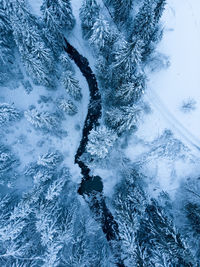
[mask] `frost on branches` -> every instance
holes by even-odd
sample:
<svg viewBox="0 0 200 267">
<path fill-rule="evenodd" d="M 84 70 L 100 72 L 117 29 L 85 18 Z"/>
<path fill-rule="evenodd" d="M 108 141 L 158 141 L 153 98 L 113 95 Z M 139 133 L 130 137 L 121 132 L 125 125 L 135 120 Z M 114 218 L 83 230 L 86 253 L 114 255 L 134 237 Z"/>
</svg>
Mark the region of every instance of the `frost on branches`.
<svg viewBox="0 0 200 267">
<path fill-rule="evenodd" d="M 51 113 L 45 111 L 39 112 L 38 110 L 34 109 L 26 111 L 25 112 L 25 116 L 28 122 L 29 122 L 36 128 L 40 129 L 53 131 L 54 129 L 58 129 L 60 125 L 60 120 L 56 113 L 51 114 Z"/>
<path fill-rule="evenodd" d="M 13 8 L 12 12 L 9 12 L 12 28 L 14 39 L 21 55 L 22 60 L 28 72 L 35 83 L 43 85 L 49 87 L 51 87 L 53 83 L 50 73 L 52 72 L 53 68 L 52 64 L 53 60 L 53 56 L 45 41 L 44 37 L 39 24 L 36 18 L 32 15 L 28 9 L 26 1 L 22 0 L 20 1 L 14 1 L 12 7 Z"/>
<path fill-rule="evenodd" d="M 4 145 L 0 144 L 0 183 L 1 185 L 5 185 L 9 187 L 11 186 L 17 175 L 16 174 L 16 167 L 18 166 L 19 162 L 19 161 L 9 148 Z M 13 171 L 13 170 L 15 170 L 14 174 Z"/>
<path fill-rule="evenodd" d="M 135 72 L 136 68 L 140 65 L 142 57 L 143 47 L 143 43 L 142 41 L 134 40 L 134 41 L 130 43 L 125 41 L 123 41 L 120 45 L 119 49 L 115 52 L 115 62 L 114 66 L 116 69 L 119 68 L 123 70 L 123 72 L 126 72 L 126 75 L 130 75 Z"/>
<path fill-rule="evenodd" d="M 80 101 L 82 97 L 81 89 L 79 85 L 79 81 L 77 80 L 73 77 L 73 73 L 71 71 L 67 71 L 63 73 L 62 81 L 65 88 L 68 94 L 73 98 L 78 101 Z"/>
<path fill-rule="evenodd" d="M 142 74 L 137 76 L 131 78 L 133 79 L 130 82 L 122 84 L 117 90 L 116 95 L 117 102 L 118 100 L 120 104 L 129 104 L 137 102 L 140 99 L 144 92 L 145 86 L 145 79 Z"/>
<path fill-rule="evenodd" d="M 19 120 L 21 117 L 21 113 L 12 105 L 5 103 L 0 103 L 0 125 L 7 124 L 14 121 Z"/>
<path fill-rule="evenodd" d="M 90 132 L 89 139 L 87 146 L 87 152 L 88 152 L 93 156 L 102 159 L 106 157 L 110 151 L 110 150 L 113 146 L 117 138 L 117 136 L 113 131 L 109 129 L 104 126 L 101 126 L 100 128 L 94 129 Z"/>
<path fill-rule="evenodd" d="M 77 107 L 76 106 L 71 100 L 63 98 L 59 98 L 57 101 L 57 106 L 59 110 L 63 112 L 63 113 L 71 116 L 75 115 L 78 111 Z"/>
<path fill-rule="evenodd" d="M 96 18 L 98 18 L 100 10 L 100 6 L 97 4 L 96 0 L 84 0 L 81 7 L 80 11 L 80 15 L 81 21 L 82 31 L 84 38 L 89 39 L 91 35 L 92 27 L 93 27 L 96 20 Z"/>
<path fill-rule="evenodd" d="M 131 106 L 123 106 L 119 108 L 113 108 L 107 111 L 105 115 L 105 119 L 107 126 L 116 131 L 117 131 L 118 134 L 122 134 L 123 132 L 132 130 L 137 128 L 138 120 L 142 111 L 142 109 L 138 106 L 135 105 Z"/>
<path fill-rule="evenodd" d="M 104 51 L 108 45 L 109 46 L 111 44 L 114 38 L 114 35 L 112 34 L 112 30 L 108 22 L 101 16 L 98 18 L 97 18 L 91 30 L 91 36 L 89 40 L 90 42 L 94 47 L 99 49 L 99 51 Z"/>
<path fill-rule="evenodd" d="M 9 79 L 12 77 L 11 74 L 13 75 L 13 61 L 14 63 L 13 49 L 14 43 L 11 28 L 10 22 L 9 20 L 2 2 L 0 2 L 0 84 L 3 84 L 9 82 Z"/>
<path fill-rule="evenodd" d="M 42 5 L 41 8 L 44 18 L 45 23 L 49 30 L 56 33 L 57 32 L 61 32 L 64 30 L 71 30 L 75 24 L 75 20 L 73 15 L 72 12 L 70 0 L 56 0 L 52 1 L 48 0 L 44 0 Z"/>
</svg>

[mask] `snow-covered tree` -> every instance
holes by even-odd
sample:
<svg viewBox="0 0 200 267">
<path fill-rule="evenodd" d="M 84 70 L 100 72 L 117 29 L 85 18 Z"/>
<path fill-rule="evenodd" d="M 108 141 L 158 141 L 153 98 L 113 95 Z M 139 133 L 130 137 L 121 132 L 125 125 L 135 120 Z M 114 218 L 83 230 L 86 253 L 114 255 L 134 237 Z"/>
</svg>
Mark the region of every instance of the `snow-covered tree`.
<svg viewBox="0 0 200 267">
<path fill-rule="evenodd" d="M 25 0 L 16 0 L 13 4 L 13 11 L 10 15 L 10 19 L 12 24 L 12 28 L 14 39 L 16 43 L 22 58 L 22 60 L 28 72 L 36 83 L 51 87 L 53 83 L 51 79 L 51 75 L 53 68 L 53 56 L 51 51 L 46 44 L 44 37 L 39 24 L 36 18 L 29 11 Z"/>
<path fill-rule="evenodd" d="M 60 54 L 59 61 L 60 61 L 62 66 L 64 69 L 65 70 L 72 71 L 72 72 L 74 71 L 73 68 L 71 61 L 69 57 L 66 52 L 64 52 Z"/>
<path fill-rule="evenodd" d="M 41 112 L 36 109 L 32 109 L 24 112 L 26 118 L 35 128 L 47 130 L 53 131 L 58 129 L 60 125 L 60 119 L 57 114 L 53 113 L 52 114 L 48 112 L 44 111 L 41 111 Z"/>
<path fill-rule="evenodd" d="M 62 188 L 51 190 L 51 197 L 48 189 L 53 185 L 53 181 L 41 181 L 34 186 L 33 190 L 23 196 L 20 201 L 14 199 L 14 204 L 7 203 L 7 209 L 0 212 L 0 227 L 1 225 L 0 238 L 1 242 L 0 249 L 0 262 L 2 266 L 49 266 L 50 263 L 53 266 L 60 261 L 59 253 L 61 249 L 68 240 L 71 234 L 71 226 L 73 229 L 73 218 L 71 215 L 77 210 L 72 206 L 76 203 L 71 199 L 71 206 L 65 207 L 62 203 L 60 196 L 62 190 L 69 180 L 69 172 L 63 171 L 65 172 L 59 172 L 54 176 L 54 180 L 64 180 Z M 48 197 L 46 197 L 46 192 L 48 192 Z M 4 203 L 0 202 L 3 206 Z"/>
<path fill-rule="evenodd" d="M 0 106 L 0 125 L 5 124 L 7 124 L 13 121 L 19 120 L 21 118 L 21 114 L 14 106 L 7 103 L 1 103 Z"/>
<path fill-rule="evenodd" d="M 114 35 L 112 34 L 112 30 L 110 26 L 106 20 L 101 16 L 97 18 L 91 30 L 91 36 L 89 40 L 92 45 L 96 48 L 101 51 L 105 51 L 107 47 L 112 45 L 111 44 L 114 39 Z"/>
<path fill-rule="evenodd" d="M 139 76 L 132 77 L 131 81 L 122 85 L 118 90 L 117 88 L 116 97 L 117 101 L 118 101 L 123 104 L 132 104 L 138 101 L 143 94 L 144 93 L 145 85 L 145 77 L 142 75 L 137 75 Z"/>
<path fill-rule="evenodd" d="M 114 107 L 106 112 L 105 117 L 106 124 L 111 128 L 116 131 L 117 131 L 118 134 L 122 134 L 123 132 L 132 130 L 137 128 L 138 122 L 138 120 L 140 116 L 142 111 L 141 108 L 135 105 L 131 105 L 133 106 L 123 106 L 119 108 Z"/>
<path fill-rule="evenodd" d="M 89 140 L 87 146 L 87 150 L 92 156 L 102 159 L 106 157 L 110 151 L 114 144 L 117 138 L 117 136 L 113 131 L 109 129 L 104 126 L 102 126 L 95 129 L 94 129 L 90 132 L 89 136 Z"/>
<path fill-rule="evenodd" d="M 72 13 L 71 5 L 71 1 L 69 0 L 44 0 L 41 9 L 43 13 L 44 21 L 49 30 L 55 33 L 56 34 L 61 33 L 65 30 L 70 30 L 74 27 L 75 21 L 74 17 Z"/>
<path fill-rule="evenodd" d="M 154 0 L 156 4 L 156 6 L 154 12 L 155 16 L 154 14 L 155 23 L 158 23 L 165 9 L 166 1 L 167 0 Z"/>
<path fill-rule="evenodd" d="M 194 99 L 190 98 L 186 99 L 188 100 L 184 100 L 181 106 L 181 111 L 185 113 L 188 113 L 195 110 L 196 108 L 196 101 Z"/>
<path fill-rule="evenodd" d="M 100 7 L 97 3 L 96 0 L 84 0 L 81 7 L 80 11 L 80 15 L 81 21 L 82 31 L 84 38 L 89 39 L 92 33 L 92 27 L 93 27 L 96 20 L 99 17 Z"/>
<path fill-rule="evenodd" d="M 141 223 L 141 227 L 139 230 L 138 235 L 143 243 L 148 249 L 151 256 L 150 262 L 153 264 L 162 266 L 161 263 L 163 262 L 166 264 L 163 266 L 194 266 L 195 262 L 194 261 L 191 253 L 180 234 L 175 227 L 172 221 L 167 218 L 164 213 L 162 208 L 161 208 L 156 200 L 152 199 L 146 208 L 144 217 Z"/>
<path fill-rule="evenodd" d="M 66 177 L 69 178 L 70 176 L 69 170 L 66 168 L 64 169 L 62 169 L 62 175 L 59 176 L 58 179 L 54 180 L 50 186 L 48 187 L 47 192 L 45 198 L 45 199 L 49 201 L 50 199 L 51 201 L 60 195 L 66 182 Z"/>
<path fill-rule="evenodd" d="M 166 216 L 163 209 L 154 198 L 149 200 L 148 196 L 143 189 L 142 176 L 135 169 L 126 169 L 123 173 L 123 180 L 116 190 L 114 197 L 115 216 L 119 226 L 119 232 L 122 243 L 122 251 L 126 266 L 157 266 L 161 267 L 176 266 L 195 266 L 191 253 L 180 234 L 175 227 L 171 219 Z"/>
<path fill-rule="evenodd" d="M 103 57 L 99 57 L 97 60 L 96 65 L 96 74 L 99 82 L 102 86 L 104 88 L 108 88 L 112 86 L 110 85 L 113 85 L 111 77 L 112 72 L 110 68 L 110 65 L 105 60 Z"/>
<path fill-rule="evenodd" d="M 177 222 L 182 233 L 186 239 L 189 243 L 192 251 L 198 263 L 197 266 L 200 264 L 200 192 L 200 180 L 198 176 L 193 178 L 189 178 L 185 181 L 183 181 L 177 193 L 176 206 L 175 215 L 177 218 Z"/>
<path fill-rule="evenodd" d="M 15 173 L 12 173 L 16 168 L 19 163 L 19 161 L 17 158 L 7 146 L 0 144 L 0 183 L 9 187 L 12 186 L 12 182 L 15 180 L 16 176 L 16 170 Z"/>
<path fill-rule="evenodd" d="M 34 183 L 35 184 L 36 184 L 50 180 L 51 180 L 54 174 L 54 171 L 50 168 L 39 165 L 36 163 L 32 164 L 30 164 L 26 169 L 24 173 L 25 176 L 31 178 Z"/>
<path fill-rule="evenodd" d="M 121 239 L 122 256 L 125 260 L 125 266 L 143 266 L 143 261 L 142 264 L 140 259 L 141 255 L 139 244 L 137 236 L 137 232 L 140 226 L 140 223 L 144 215 L 147 202 L 145 194 L 140 186 L 137 181 L 140 177 L 135 171 L 128 173 L 124 172 L 126 176 L 118 187 L 114 195 L 113 204 L 115 211 L 114 215 L 118 224 L 119 230 L 120 239 Z M 145 254 L 145 249 L 143 251 Z M 145 266 L 149 265 L 144 265 Z"/>
<path fill-rule="evenodd" d="M 63 41 L 64 31 L 69 31 L 73 28 L 75 23 L 75 19 L 72 13 L 71 2 L 70 0 L 44 0 L 42 6 L 41 5 L 41 10 L 43 14 L 44 27 L 43 31 L 46 38 L 52 49 L 55 53 L 57 56 L 61 52 L 63 45 Z"/>
<path fill-rule="evenodd" d="M 62 162 L 63 158 L 59 151 L 54 151 L 56 152 L 49 152 L 43 155 L 39 156 L 39 158 L 37 162 L 37 164 L 42 166 L 47 167 L 50 169 L 57 167 L 58 164 Z"/>
<path fill-rule="evenodd" d="M 7 15 L 5 8 L 3 6 L 2 2 L 0 2 L 0 83 L 8 82 L 11 77 L 13 67 L 12 66 L 14 56 L 13 49 L 14 44 L 13 39 L 10 22 Z"/>
<path fill-rule="evenodd" d="M 163 133 L 159 137 L 152 141 L 151 146 L 151 148 L 148 154 L 148 156 L 153 158 L 158 157 L 160 158 L 163 157 L 173 160 L 178 159 L 182 159 L 186 160 L 188 152 L 189 152 L 189 148 L 182 143 L 179 139 L 175 138 L 175 137 L 171 130 L 165 129 Z"/>
<path fill-rule="evenodd" d="M 164 0 L 157 0 L 153 1 L 149 0 L 145 0 L 137 15 L 134 20 L 133 25 L 134 23 L 133 28 L 132 37 L 135 39 L 141 40 L 143 42 L 144 46 L 144 53 L 148 53 L 148 50 L 151 49 L 150 46 L 151 41 L 155 41 L 158 37 L 158 29 L 159 31 L 158 23 L 160 19 L 163 12 L 166 1 Z"/>
<path fill-rule="evenodd" d="M 12 198 L 0 198 L 0 266 L 84 266 L 98 266 L 98 262 L 103 267 L 109 266 L 104 263 L 110 263 L 110 266 L 115 266 L 109 261 L 113 258 L 103 233 L 97 224 L 90 216 L 89 209 L 78 200 L 76 192 L 76 186 L 72 185 L 69 169 L 65 167 L 60 169 L 59 164 L 52 170 L 54 174 L 51 179 L 38 181 L 30 191 L 24 194 L 20 199 L 13 194 Z M 102 252 L 106 253 L 102 257 Z"/>
<path fill-rule="evenodd" d="M 111 3 L 114 10 L 114 18 L 115 22 L 122 24 L 123 24 L 129 19 L 129 15 L 131 10 L 132 9 L 134 0 L 113 0 L 109 2 Z"/>
<path fill-rule="evenodd" d="M 146 43 L 148 43 L 151 38 L 152 32 L 153 34 L 154 24 L 154 14 L 155 2 L 150 0 L 145 0 L 136 17 L 134 20 L 133 32 L 133 36 L 141 40 Z"/>
<path fill-rule="evenodd" d="M 71 71 L 67 71 L 63 73 L 62 81 L 65 88 L 68 94 L 75 99 L 75 100 L 80 101 L 82 97 L 81 89 L 79 85 L 79 81 L 77 80 L 73 77 L 73 73 Z"/>
<path fill-rule="evenodd" d="M 114 54 L 115 58 L 114 66 L 115 70 L 113 71 L 122 72 L 123 70 L 123 75 L 126 75 L 130 77 L 130 75 L 134 73 L 139 67 L 141 62 L 143 49 L 143 42 L 139 40 L 134 40 L 134 41 L 130 43 L 125 41 L 122 41 L 119 46 L 119 47 Z"/>
<path fill-rule="evenodd" d="M 57 101 L 57 106 L 59 110 L 67 114 L 68 115 L 72 116 L 76 114 L 78 111 L 77 107 L 76 106 L 71 100 L 63 98 L 59 98 Z"/>
</svg>

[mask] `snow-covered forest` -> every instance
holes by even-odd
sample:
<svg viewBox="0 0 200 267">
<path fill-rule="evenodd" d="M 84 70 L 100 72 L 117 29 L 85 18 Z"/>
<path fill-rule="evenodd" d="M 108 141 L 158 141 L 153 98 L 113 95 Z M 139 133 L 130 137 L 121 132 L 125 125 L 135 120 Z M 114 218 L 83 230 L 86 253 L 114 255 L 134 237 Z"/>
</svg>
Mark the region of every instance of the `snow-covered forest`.
<svg viewBox="0 0 200 267">
<path fill-rule="evenodd" d="M 165 267 L 200 267 L 200 140 L 199 136 L 200 98 L 199 88 L 200 84 L 200 15 L 200 4 L 199 0 L 39 0 L 0 0 L 0 267 Z"/>
</svg>

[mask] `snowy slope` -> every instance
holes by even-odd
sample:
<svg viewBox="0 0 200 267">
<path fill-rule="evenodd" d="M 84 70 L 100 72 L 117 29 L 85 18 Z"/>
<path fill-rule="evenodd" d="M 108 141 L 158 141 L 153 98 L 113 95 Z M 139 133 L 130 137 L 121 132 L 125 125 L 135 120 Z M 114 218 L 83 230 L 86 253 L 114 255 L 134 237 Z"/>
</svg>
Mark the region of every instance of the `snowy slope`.
<svg viewBox="0 0 200 267">
<path fill-rule="evenodd" d="M 200 82 L 200 77 L 199 73 L 200 65 L 200 55 L 199 51 L 200 43 L 200 18 L 198 14 L 200 13 L 200 4 L 198 0 L 194 0 L 174 1 L 168 0 L 168 4 L 162 20 L 165 29 L 163 38 L 158 48 L 158 51 L 169 56 L 171 64 L 169 68 L 152 74 L 149 78 L 148 91 L 148 96 L 151 97 L 150 102 L 155 102 L 155 106 L 160 101 L 160 107 L 166 108 L 165 113 L 171 113 L 167 116 L 175 117 L 171 121 L 174 125 L 172 128 L 179 125 L 182 132 L 187 132 L 189 140 L 198 146 L 200 146 L 200 124 L 198 123 L 200 111 L 200 96 L 199 92 Z M 185 114 L 181 109 L 182 102 L 190 98 L 196 100 L 195 109 Z"/>
<path fill-rule="evenodd" d="M 173 194 L 181 181 L 189 176 L 197 176 L 200 172 L 199 162 L 200 154 L 200 126 L 199 122 L 200 112 L 200 77 L 199 73 L 200 65 L 200 54 L 199 50 L 200 44 L 200 2 L 197 0 L 188 0 L 178 1 L 168 0 L 165 11 L 162 18 L 162 23 L 164 27 L 164 34 L 162 40 L 157 48 L 157 52 L 169 57 L 170 63 L 169 68 L 157 69 L 153 72 L 149 70 L 147 72 L 148 81 L 147 88 L 144 98 L 146 102 L 150 105 L 152 112 L 144 118 L 144 120 L 140 125 L 138 132 L 132 138 L 126 151 L 126 155 L 134 161 L 137 161 L 138 157 L 149 150 L 153 140 L 162 135 L 165 129 L 170 129 L 175 138 L 179 139 L 182 143 L 188 147 L 187 158 L 183 159 L 172 160 L 164 158 L 155 158 L 143 166 L 144 173 L 149 173 L 152 178 L 152 185 L 155 181 L 159 190 L 163 189 Z M 183 103 L 188 101 L 188 99 L 192 99 L 194 109 L 185 112 L 182 108 Z M 136 136 L 141 140 L 136 142 Z M 196 160 L 191 160 L 191 155 L 193 156 Z M 153 184 L 153 191 L 157 187 Z"/>
</svg>

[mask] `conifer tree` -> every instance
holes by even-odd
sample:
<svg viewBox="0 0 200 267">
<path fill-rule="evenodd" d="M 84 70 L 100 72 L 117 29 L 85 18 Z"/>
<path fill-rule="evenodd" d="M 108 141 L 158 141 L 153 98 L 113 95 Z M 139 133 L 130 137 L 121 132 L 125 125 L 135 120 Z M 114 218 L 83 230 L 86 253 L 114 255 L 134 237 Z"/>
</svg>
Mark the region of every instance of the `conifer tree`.
<svg viewBox="0 0 200 267">
<path fill-rule="evenodd" d="M 78 101 L 80 101 L 82 97 L 81 89 L 79 85 L 79 81 L 77 80 L 73 77 L 73 73 L 71 71 L 67 71 L 63 73 L 62 81 L 67 93 L 73 98 Z"/>
<path fill-rule="evenodd" d="M 37 162 L 38 165 L 41 166 L 48 167 L 49 169 L 53 168 L 53 169 L 57 167 L 63 160 L 63 158 L 59 151 L 54 151 L 56 152 L 49 152 L 41 156 L 39 156 L 39 158 Z"/>
<path fill-rule="evenodd" d="M 143 4 L 133 22 L 134 26 L 133 27 L 132 38 L 141 40 L 144 44 L 144 53 L 148 53 L 151 49 L 150 44 L 155 41 L 158 37 L 158 29 L 159 31 L 158 23 L 160 19 L 163 12 L 166 1 L 164 0 L 157 0 L 153 1 L 149 0 L 145 0 Z"/>
<path fill-rule="evenodd" d="M 131 43 L 125 41 L 121 42 L 120 46 L 118 50 L 116 50 L 115 55 L 114 53 L 115 59 L 114 68 L 116 69 L 118 73 L 122 72 L 124 76 L 125 75 L 128 75 L 126 76 L 131 77 L 132 73 L 133 75 L 139 67 L 141 62 L 143 49 L 143 42 L 135 40 Z"/>
<path fill-rule="evenodd" d="M 59 110 L 66 114 L 71 116 L 75 115 L 78 111 L 78 110 L 75 104 L 70 100 L 63 98 L 59 98 L 57 101 L 57 106 Z"/>
<path fill-rule="evenodd" d="M 80 10 L 80 14 L 81 22 L 83 37 L 87 39 L 89 39 L 92 33 L 92 27 L 93 27 L 96 20 L 99 16 L 100 7 L 97 3 L 96 0 L 84 0 Z"/>
<path fill-rule="evenodd" d="M 20 119 L 21 118 L 21 114 L 14 106 L 7 103 L 1 103 L 0 106 L 0 125 L 4 124 L 8 124 L 12 122 Z"/>
<path fill-rule="evenodd" d="M 62 52 L 60 55 L 59 60 L 61 63 L 61 64 L 64 69 L 64 70 L 71 71 L 73 72 L 74 70 L 70 59 L 66 52 Z"/>
<path fill-rule="evenodd" d="M 158 23 L 165 9 L 166 1 L 167 0 L 155 0 L 156 6 L 154 12 L 155 16 L 154 14 L 155 23 Z"/>
<path fill-rule="evenodd" d="M 154 198 L 149 200 L 147 195 L 143 189 L 142 180 L 142 176 L 135 170 L 129 169 L 123 171 L 124 180 L 122 181 L 115 194 L 113 203 L 116 211 L 116 218 L 119 225 L 119 231 L 122 244 L 122 249 L 126 267 L 127 266 L 150 266 L 166 266 L 164 267 L 173 266 L 185 266 L 190 267 L 195 266 L 195 262 L 190 251 L 185 243 L 185 241 L 178 232 L 173 223 L 164 213 L 163 209 Z"/>
<path fill-rule="evenodd" d="M 80 203 L 75 192 L 76 188 L 71 181 L 71 176 L 68 168 L 61 166 L 53 160 L 53 167 L 50 162 L 44 167 L 54 172 L 50 179 L 44 180 L 39 180 L 29 192 L 23 194 L 22 198 L 20 199 L 13 195 L 13 198 L 0 198 L 0 265 L 3 266 L 89 266 L 97 266 L 98 262 L 102 266 L 107 266 L 100 263 L 104 261 L 107 265 L 111 257 L 108 246 L 102 232 L 95 221 L 91 218 L 88 209 Z M 56 153 L 47 153 L 44 157 L 51 158 Z M 31 165 L 36 167 L 36 172 L 38 167 L 37 162 Z M 105 252 L 102 258 L 101 250 Z"/>
<path fill-rule="evenodd" d="M 133 33 L 133 37 L 134 37 L 144 42 L 145 45 L 149 43 L 151 39 L 151 37 L 153 33 L 154 27 L 154 9 L 155 5 L 154 1 L 149 0 L 145 0 L 137 15 L 134 20 Z"/>
<path fill-rule="evenodd" d="M 110 3 L 111 3 L 114 10 L 114 19 L 116 23 L 118 23 L 122 24 L 126 23 L 129 18 L 129 15 L 131 10 L 133 6 L 133 0 L 111 0 Z"/>
<path fill-rule="evenodd" d="M 8 147 L 2 144 L 0 144 L 0 184 L 2 184 L 6 186 L 12 186 L 12 184 L 14 181 L 16 177 L 16 173 L 14 174 L 12 173 L 13 169 L 17 167 L 19 163 L 19 161 L 17 158 Z"/>
<path fill-rule="evenodd" d="M 50 113 L 45 111 L 39 112 L 38 110 L 34 109 L 26 111 L 25 112 L 25 116 L 28 121 L 36 128 L 40 129 L 53 131 L 54 130 L 59 128 L 60 123 L 60 119 L 57 114 L 53 113 L 53 114 Z"/>
<path fill-rule="evenodd" d="M 63 44 L 63 40 L 64 32 L 72 30 L 75 24 L 75 19 L 72 13 L 71 2 L 70 0 L 44 0 L 42 6 L 41 5 L 41 10 L 43 14 L 44 25 L 44 29 L 43 31 L 46 38 L 49 44 L 56 55 L 59 55 L 62 50 Z"/>
<path fill-rule="evenodd" d="M 103 159 L 104 158 L 108 155 L 109 152 L 117 138 L 117 136 L 113 131 L 108 129 L 104 126 L 94 129 L 90 132 L 89 139 L 87 146 L 87 151 L 94 157 Z"/>
<path fill-rule="evenodd" d="M 120 105 L 121 104 L 132 104 L 138 101 L 144 92 L 145 86 L 145 79 L 143 75 L 136 75 L 138 76 L 133 76 L 130 82 L 122 84 L 120 88 L 118 89 L 117 90 L 116 94 L 116 98 Z"/>
<path fill-rule="evenodd" d="M 10 17 L 12 24 L 12 28 L 14 36 L 14 39 L 16 43 L 22 58 L 23 63 L 24 63 L 27 70 L 33 79 L 35 83 L 44 85 L 50 87 L 52 86 L 53 82 L 50 75 L 53 69 L 53 56 L 50 49 L 47 46 L 45 42 L 44 37 L 41 30 L 36 18 L 30 13 L 26 4 L 26 0 L 16 0 L 13 4 L 13 9 L 14 9 L 10 15 Z"/>
<path fill-rule="evenodd" d="M 181 186 L 178 191 L 178 206 L 178 210 L 176 210 L 176 212 L 175 216 L 177 216 L 179 224 L 181 231 L 190 245 L 194 255 L 198 263 L 197 266 L 200 264 L 200 228 L 200 193 L 199 195 L 200 189 L 200 179 L 195 177 L 196 178 L 190 178 L 185 181 L 181 184 Z"/>
<path fill-rule="evenodd" d="M 11 28 L 10 21 L 9 21 L 7 13 L 4 7 L 2 2 L 0 2 L 0 83 L 8 82 L 10 77 L 14 73 L 13 70 L 13 50 L 14 43 Z"/>
<path fill-rule="evenodd" d="M 112 43 L 113 42 L 114 36 L 112 33 L 112 29 L 110 27 L 108 23 L 104 18 L 100 16 L 101 17 L 97 18 L 91 30 L 91 36 L 89 40 L 92 45 L 100 51 L 104 51 L 110 47 Z"/>
<path fill-rule="evenodd" d="M 43 11 L 44 20 L 45 24 L 52 33 L 56 34 L 61 33 L 65 30 L 71 30 L 75 24 L 75 20 L 73 15 L 72 12 L 70 0 L 44 0 L 43 4 L 41 7 L 42 13 Z"/>
<path fill-rule="evenodd" d="M 106 112 L 105 116 L 105 120 L 107 125 L 114 130 L 119 134 L 122 134 L 123 132 L 133 130 L 137 128 L 138 120 L 140 115 L 142 111 L 138 106 L 134 105 L 130 106 L 123 106 L 119 108 L 115 107 L 114 107 Z"/>
<path fill-rule="evenodd" d="M 119 226 L 119 233 L 122 244 L 121 243 L 122 251 L 122 256 L 125 260 L 125 266 L 132 266 L 136 267 L 139 266 L 143 266 L 144 260 L 141 260 L 142 254 L 144 258 L 145 252 L 145 248 L 140 248 L 139 243 L 137 237 L 137 232 L 140 227 L 140 222 L 142 221 L 147 203 L 145 195 L 141 187 L 138 183 L 138 181 L 140 178 L 138 174 L 134 171 L 129 172 L 125 171 L 126 176 L 118 187 L 114 195 L 113 203 L 115 210 L 115 217 Z M 145 266 L 149 265 L 144 265 Z"/>
<path fill-rule="evenodd" d="M 151 260 L 152 264 L 160 264 L 160 266 L 163 261 L 165 264 L 165 266 L 185 266 L 190 267 L 194 266 L 194 263 L 192 255 L 190 251 L 186 246 L 184 241 L 177 230 L 173 224 L 164 214 L 162 209 L 156 200 L 152 199 L 150 203 L 146 208 L 145 212 L 145 216 L 141 223 L 141 227 L 138 233 L 139 239 L 143 242 L 145 247 L 146 245 L 151 255 Z"/>
</svg>

